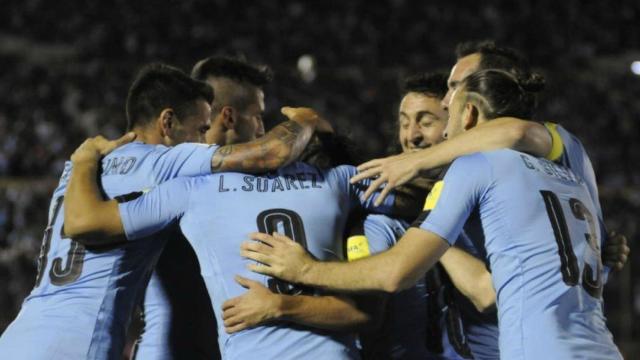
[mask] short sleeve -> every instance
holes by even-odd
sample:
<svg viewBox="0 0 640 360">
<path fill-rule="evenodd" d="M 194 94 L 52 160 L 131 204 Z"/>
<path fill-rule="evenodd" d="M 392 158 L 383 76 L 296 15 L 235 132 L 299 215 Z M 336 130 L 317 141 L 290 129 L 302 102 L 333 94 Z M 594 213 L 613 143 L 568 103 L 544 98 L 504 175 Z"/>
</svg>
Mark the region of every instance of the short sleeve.
<svg viewBox="0 0 640 360">
<path fill-rule="evenodd" d="M 562 157 L 564 150 L 564 143 L 561 135 L 558 130 L 558 125 L 554 123 L 549 122 L 545 122 L 544 125 L 547 129 L 552 139 L 552 146 L 549 154 L 545 157 L 549 160 L 554 161 L 558 161 Z"/>
<path fill-rule="evenodd" d="M 211 160 L 215 152 L 220 146 L 194 143 L 184 143 L 166 149 L 156 160 L 154 164 L 152 170 L 157 183 L 161 183 L 170 179 L 183 176 L 194 176 L 211 174 Z"/>
<path fill-rule="evenodd" d="M 425 206 L 426 215 L 421 223 L 413 225 L 438 235 L 453 245 L 460 235 L 463 227 L 471 212 L 481 201 L 492 184 L 492 174 L 491 165 L 483 154 L 477 153 L 472 155 L 461 157 L 454 161 L 446 173 L 443 180 L 435 185 L 428 197 Z"/>
<path fill-rule="evenodd" d="M 182 216 L 188 207 L 190 195 L 195 179 L 193 178 L 177 178 L 160 185 L 131 201 L 120 203 L 119 208 L 121 218 L 127 239 L 132 240 L 138 239 L 152 234 L 161 230 Z"/>
<path fill-rule="evenodd" d="M 401 236 L 403 235 L 405 228 L 396 221 L 383 215 L 370 215 L 365 218 L 362 228 L 364 230 L 359 233 L 353 233 L 347 240 L 347 257 L 349 261 L 352 261 L 385 251 L 392 247 Z"/>
</svg>

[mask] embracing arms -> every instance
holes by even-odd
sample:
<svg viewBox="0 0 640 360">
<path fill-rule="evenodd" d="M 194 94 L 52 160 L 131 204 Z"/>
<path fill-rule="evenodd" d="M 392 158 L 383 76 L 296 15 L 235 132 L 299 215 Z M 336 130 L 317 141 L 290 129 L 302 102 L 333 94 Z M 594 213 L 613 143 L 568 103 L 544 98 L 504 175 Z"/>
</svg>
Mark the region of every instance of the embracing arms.
<svg viewBox="0 0 640 360">
<path fill-rule="evenodd" d="M 314 131 L 325 132 L 332 132 L 331 125 L 313 110 L 309 108 L 297 108 L 283 107 L 281 112 L 290 119 L 278 125 L 262 137 L 247 143 L 225 145 L 219 148 L 214 154 L 211 160 L 212 172 L 237 171 L 251 173 L 273 170 L 286 165 L 299 157 L 313 135 Z"/>
</svg>

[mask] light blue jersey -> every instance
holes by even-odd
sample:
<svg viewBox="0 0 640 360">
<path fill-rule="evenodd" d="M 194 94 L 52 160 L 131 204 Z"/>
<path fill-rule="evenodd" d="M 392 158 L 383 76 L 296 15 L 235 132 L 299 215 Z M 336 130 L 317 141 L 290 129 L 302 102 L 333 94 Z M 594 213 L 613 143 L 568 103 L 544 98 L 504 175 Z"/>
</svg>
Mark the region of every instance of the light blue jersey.
<svg viewBox="0 0 640 360">
<path fill-rule="evenodd" d="M 571 170 L 548 161 L 510 150 L 501 150 L 461 157 L 455 161 L 449 169 L 438 192 L 430 195 L 434 207 L 421 228 L 435 233 L 454 244 L 463 228 L 472 239 L 484 239 L 484 245 L 491 268 L 493 283 L 496 290 L 500 333 L 499 340 L 501 359 L 569 359 L 578 358 L 601 359 L 620 359 L 621 355 L 614 344 L 602 312 L 602 291 L 600 249 L 600 225 L 591 195 L 582 177 L 574 174 Z"/>
<path fill-rule="evenodd" d="M 499 333 L 497 313 L 495 310 L 484 313 L 479 312 L 470 300 L 459 291 L 449 281 L 448 286 L 450 293 L 451 300 L 462 323 L 464 337 L 474 360 L 496 360 L 500 359 L 499 346 Z M 477 258 L 488 262 L 484 246 L 484 239 L 470 239 L 464 231 L 456 242 L 456 246 Z M 473 232 L 476 234 L 482 233 L 480 232 Z"/>
<path fill-rule="evenodd" d="M 445 315 L 446 309 L 440 307 L 429 312 L 428 305 L 430 300 L 429 296 L 437 297 L 436 293 L 428 294 L 425 278 L 421 278 L 414 287 L 389 296 L 385 317 L 380 330 L 374 335 L 365 335 L 373 339 L 365 339 L 363 346 L 368 347 L 362 351 L 376 359 L 462 359 L 455 351 L 448 340 L 448 334 L 445 329 Z M 371 214 L 366 217 L 363 224 L 364 236 L 351 236 L 347 241 L 348 260 L 355 260 L 385 251 L 392 247 L 405 232 L 409 224 L 403 221 L 391 218 L 385 215 Z M 427 345 L 435 340 L 438 342 L 439 351 L 430 351 Z M 430 322 L 437 322 L 435 334 L 431 332 Z M 429 339 L 437 335 L 440 339 Z"/>
<path fill-rule="evenodd" d="M 70 163 L 67 163 L 58 187 L 54 192 L 49 211 L 49 225 L 45 231 L 35 287 L 23 303 L 20 313 L 0 338 L 0 359 L 121 359 L 125 340 L 125 334 L 134 305 L 139 301 L 157 257 L 165 241 L 165 233 L 156 235 L 153 241 L 132 242 L 109 248 L 87 248 L 62 234 L 65 192 L 71 169 Z M 211 158 L 217 147 L 194 144 L 184 144 L 171 148 L 159 145 L 150 145 L 134 142 L 117 149 L 103 159 L 101 182 L 106 195 L 111 198 L 149 188 L 174 177 L 207 174 L 211 172 Z"/>
<path fill-rule="evenodd" d="M 223 330 L 220 309 L 224 301 L 247 291 L 233 280 L 236 274 L 261 282 L 275 292 L 290 294 L 313 294 L 312 290 L 248 271 L 245 266 L 250 262 L 239 255 L 239 247 L 251 232 L 281 232 L 303 245 L 319 260 L 342 260 L 346 258 L 341 240 L 348 212 L 363 206 L 368 209 L 372 208 L 372 201 L 361 202 L 360 196 L 366 188 L 361 185 L 350 185 L 349 180 L 356 172 L 354 167 L 342 166 L 326 171 L 301 163 L 296 163 L 263 176 L 228 173 L 188 179 L 177 179 L 157 187 L 152 191 L 131 202 L 120 204 L 120 212 L 127 238 L 131 240 L 150 235 L 177 220 L 183 233 L 192 245 L 200 263 L 201 273 L 211 297 L 218 324 L 219 342 L 222 356 L 226 359 L 340 359 L 352 359 L 358 357 L 353 334 L 312 329 L 287 323 L 277 323 L 253 328 L 229 335 Z M 389 211 L 394 198 L 390 197 L 378 211 Z"/>
<path fill-rule="evenodd" d="M 202 359 L 211 360 L 221 359 L 217 342 L 217 325 L 208 292 L 201 276 L 197 258 L 191 246 L 180 232 L 175 238 L 170 238 L 164 247 L 147 286 L 144 296 L 143 308 L 144 327 L 140 338 L 134 346 L 133 359 L 138 360 Z"/>
</svg>

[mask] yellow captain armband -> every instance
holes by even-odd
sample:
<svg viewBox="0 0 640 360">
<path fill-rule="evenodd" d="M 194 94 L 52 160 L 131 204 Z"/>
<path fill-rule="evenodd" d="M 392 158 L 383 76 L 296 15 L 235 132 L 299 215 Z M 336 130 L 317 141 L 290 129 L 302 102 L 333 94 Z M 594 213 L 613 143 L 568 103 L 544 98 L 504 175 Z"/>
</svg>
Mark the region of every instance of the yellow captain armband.
<svg viewBox="0 0 640 360">
<path fill-rule="evenodd" d="M 564 150 L 564 146 L 562 138 L 559 133 L 557 129 L 557 124 L 549 122 L 545 122 L 544 125 L 548 130 L 552 138 L 552 147 L 550 153 L 546 157 L 548 160 L 555 161 L 559 159 L 562 155 Z"/>
<path fill-rule="evenodd" d="M 348 261 L 352 261 L 370 256 L 370 252 L 369 248 L 368 239 L 363 235 L 357 235 L 355 236 L 350 236 L 347 240 L 347 255 Z"/>
<path fill-rule="evenodd" d="M 434 209 L 438 201 L 442 191 L 444 184 L 442 180 L 435 183 L 431 191 L 428 195 L 425 202 L 423 209 L 425 211 Z"/>
</svg>

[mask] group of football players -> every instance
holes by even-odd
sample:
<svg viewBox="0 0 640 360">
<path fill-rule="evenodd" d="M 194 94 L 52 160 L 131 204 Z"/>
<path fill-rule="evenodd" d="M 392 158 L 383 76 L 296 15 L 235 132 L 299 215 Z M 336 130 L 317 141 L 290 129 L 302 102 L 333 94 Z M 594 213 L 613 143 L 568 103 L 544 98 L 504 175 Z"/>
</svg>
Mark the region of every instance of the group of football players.
<svg viewBox="0 0 640 360">
<path fill-rule="evenodd" d="M 122 359 L 131 317 L 141 307 L 145 326 L 130 356 L 136 359 L 574 359 L 622 359 L 604 318 L 602 290 L 611 269 L 622 269 L 629 253 L 624 236 L 605 230 L 593 167 L 580 141 L 558 124 L 531 120 L 545 82 L 516 51 L 487 42 L 460 44 L 451 74 L 421 73 L 407 79 L 398 112 L 398 139 L 403 153 L 353 166 L 353 146 L 313 109 L 284 107 L 281 112 L 287 119 L 265 134 L 263 122 L 264 87 L 271 79 L 270 69 L 228 57 L 211 57 L 197 62 L 190 75 L 168 65 L 150 64 L 140 71 L 129 89 L 126 106 L 128 133 L 119 139 L 89 138 L 71 155 L 52 198 L 33 291 L 25 300 L 18 316 L 0 337 L 1 359 Z"/>
</svg>

